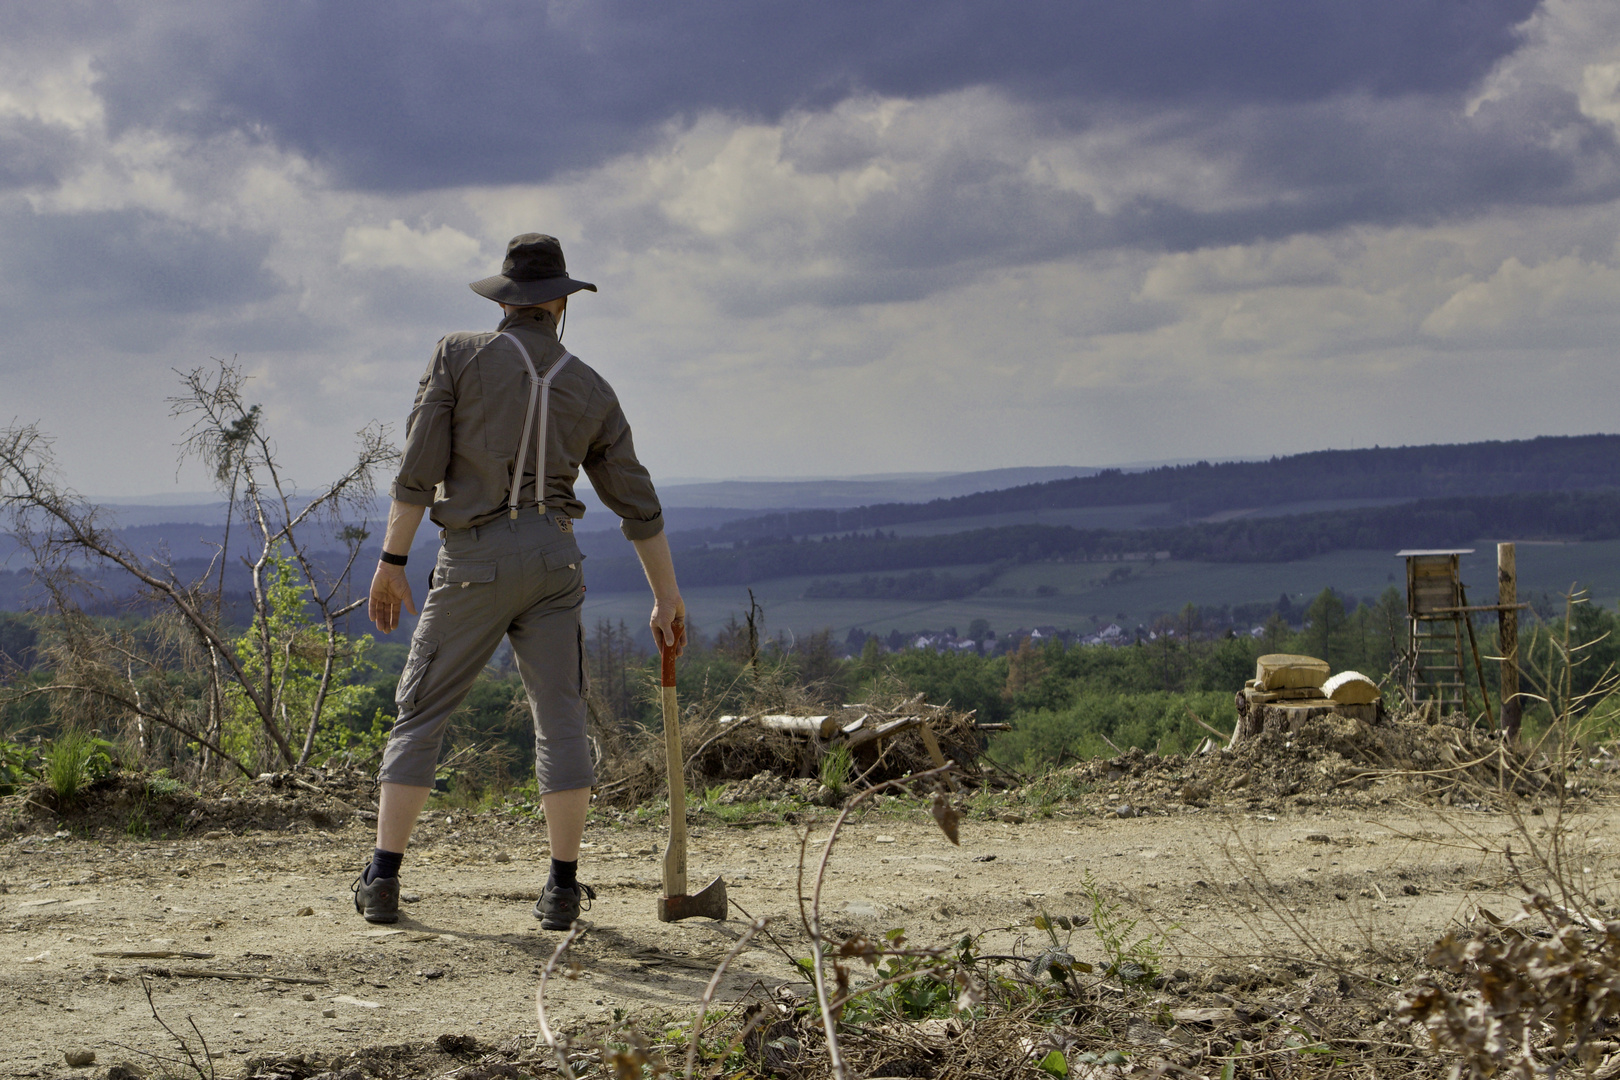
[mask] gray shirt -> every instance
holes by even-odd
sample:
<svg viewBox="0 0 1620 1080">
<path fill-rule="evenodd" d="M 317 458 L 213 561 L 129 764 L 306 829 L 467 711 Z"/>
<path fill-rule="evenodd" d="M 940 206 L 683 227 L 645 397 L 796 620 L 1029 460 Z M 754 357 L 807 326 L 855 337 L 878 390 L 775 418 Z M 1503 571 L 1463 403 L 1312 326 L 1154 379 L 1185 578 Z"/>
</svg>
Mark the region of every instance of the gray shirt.
<svg viewBox="0 0 1620 1080">
<path fill-rule="evenodd" d="M 500 331 L 512 332 L 522 339 L 538 372 L 544 375 L 564 353 L 551 314 L 531 307 L 507 315 L 496 332 L 450 334 L 440 341 L 421 381 L 407 426 L 405 448 L 391 494 L 399 502 L 431 507 L 430 518 L 443 528 L 461 529 L 486 524 L 504 516 L 529 399 L 528 372 L 517 349 Z M 601 500 L 621 518 L 621 531 L 630 540 L 648 539 L 663 530 L 660 504 L 648 473 L 636 458 L 629 427 L 614 392 L 604 378 L 576 357 L 560 370 L 551 386 L 543 502 L 575 519 L 584 516 L 585 508 L 575 495 L 574 484 L 582 466 Z M 535 513 L 534 446 L 528 447 L 519 498 L 520 513 Z"/>
</svg>

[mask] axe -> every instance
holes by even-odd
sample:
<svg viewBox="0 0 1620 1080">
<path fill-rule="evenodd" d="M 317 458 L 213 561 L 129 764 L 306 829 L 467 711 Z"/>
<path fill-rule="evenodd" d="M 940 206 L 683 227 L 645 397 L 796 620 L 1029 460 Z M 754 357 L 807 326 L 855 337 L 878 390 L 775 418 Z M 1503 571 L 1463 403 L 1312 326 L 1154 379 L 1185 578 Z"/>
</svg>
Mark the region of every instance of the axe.
<svg viewBox="0 0 1620 1080">
<path fill-rule="evenodd" d="M 692 917 L 705 917 L 721 921 L 726 919 L 728 907 L 725 882 L 718 876 L 695 894 L 687 894 L 687 844 L 685 806 L 684 758 L 676 693 L 675 645 L 664 642 L 662 633 L 655 631 L 661 657 L 661 692 L 669 793 L 670 835 L 663 861 L 663 895 L 657 900 L 657 916 L 660 921 L 669 922 Z M 674 626 L 677 639 L 684 637 L 684 627 L 678 619 Z"/>
</svg>

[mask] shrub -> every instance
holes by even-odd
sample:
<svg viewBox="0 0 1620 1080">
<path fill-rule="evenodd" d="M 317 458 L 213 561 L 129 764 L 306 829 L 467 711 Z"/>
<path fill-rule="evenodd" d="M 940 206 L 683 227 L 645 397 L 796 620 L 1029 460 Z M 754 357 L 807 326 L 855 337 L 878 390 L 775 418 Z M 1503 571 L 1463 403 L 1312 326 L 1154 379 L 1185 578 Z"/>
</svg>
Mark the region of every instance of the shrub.
<svg viewBox="0 0 1620 1080">
<path fill-rule="evenodd" d="M 854 765 L 852 751 L 846 746 L 841 745 L 835 747 L 823 758 L 820 766 L 819 779 L 837 798 L 842 796 L 852 774 Z"/>
<path fill-rule="evenodd" d="M 38 772 L 30 766 L 31 754 L 28 749 L 20 744 L 0 739 L 0 796 L 12 794 L 26 779 L 38 777 Z"/>
<path fill-rule="evenodd" d="M 1037 773 L 1065 759 L 1084 759 L 1113 756 L 1109 741 L 1123 750 L 1134 747 L 1165 753 L 1186 753 L 1196 748 L 1208 734 L 1193 718 L 1193 713 L 1225 731 L 1235 726 L 1237 717 L 1231 693 L 1210 691 L 1189 693 L 1082 693 L 1071 704 L 1061 709 L 1042 709 L 1016 715 L 1012 730 L 994 739 L 989 750 L 995 760 Z"/>
<path fill-rule="evenodd" d="M 62 808 L 76 804 L 90 784 L 112 771 L 112 743 L 77 729 L 68 729 L 44 750 L 44 780 Z"/>
</svg>

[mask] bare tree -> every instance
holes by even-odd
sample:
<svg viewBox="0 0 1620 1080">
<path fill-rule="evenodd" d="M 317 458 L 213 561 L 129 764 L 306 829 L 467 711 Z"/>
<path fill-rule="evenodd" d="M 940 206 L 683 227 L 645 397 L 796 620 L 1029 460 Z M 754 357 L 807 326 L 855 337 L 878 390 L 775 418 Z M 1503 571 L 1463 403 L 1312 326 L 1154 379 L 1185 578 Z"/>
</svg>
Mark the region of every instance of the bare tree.
<svg viewBox="0 0 1620 1080">
<path fill-rule="evenodd" d="M 235 362 L 216 361 L 214 366 L 180 373 L 185 393 L 170 399 L 172 415 L 192 419 L 181 449 L 208 466 L 229 507 L 225 536 L 209 569 L 195 581 L 183 581 L 170 563 L 134 552 L 107 523 L 107 514 L 59 482 L 50 440 L 33 424 L 0 429 L 0 504 L 13 535 L 32 558 L 34 571 L 58 619 L 57 642 L 50 651 L 55 678 L 28 693 L 50 693 L 65 701 L 92 702 L 133 719 L 135 740 L 144 753 L 149 747 L 149 724 L 168 729 L 202 749 L 204 769 L 217 759 L 251 775 L 252 765 L 224 748 L 225 722 L 234 709 L 250 714 L 267 746 L 269 759 L 289 768 L 308 763 L 339 673 L 356 646 L 340 625 L 344 616 L 365 602 L 347 598 L 353 567 L 366 538 L 377 470 L 398 459 L 385 428 L 373 423 L 359 432 L 359 452 L 345 473 L 313 495 L 303 495 L 278 463 L 259 408 L 243 398 L 246 379 Z M 128 576 L 160 613 L 145 636 L 113 632 L 84 615 L 83 602 L 106 574 Z M 249 532 L 252 621 L 250 633 L 235 639 L 225 624 L 225 560 L 231 558 L 229 532 L 238 518 Z M 291 692 L 296 662 L 313 662 L 320 672 L 306 701 Z M 298 590 L 277 589 L 276 574 L 289 561 L 302 581 Z M 282 609 L 291 594 L 313 610 L 314 619 L 292 618 Z M 321 541 L 342 545 L 339 559 L 319 558 Z M 190 679 L 173 677 L 178 670 L 193 676 L 201 670 L 199 693 L 185 694 Z"/>
</svg>

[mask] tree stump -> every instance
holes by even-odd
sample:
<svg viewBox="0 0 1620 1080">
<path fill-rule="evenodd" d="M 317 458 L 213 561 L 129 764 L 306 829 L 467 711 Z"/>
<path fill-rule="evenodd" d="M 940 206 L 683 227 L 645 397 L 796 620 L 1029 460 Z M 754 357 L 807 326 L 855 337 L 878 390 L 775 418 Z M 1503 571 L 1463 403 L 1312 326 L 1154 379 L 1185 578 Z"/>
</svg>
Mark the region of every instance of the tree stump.
<svg viewBox="0 0 1620 1080">
<path fill-rule="evenodd" d="M 1239 720 L 1226 749 L 1234 749 L 1242 743 L 1267 731 L 1294 733 L 1309 720 L 1328 715 L 1337 715 L 1361 720 L 1371 726 L 1381 723 L 1383 711 L 1381 702 L 1362 705 L 1341 703 L 1326 699 L 1274 702 L 1256 700 L 1260 695 L 1246 689 L 1235 696 Z"/>
</svg>

